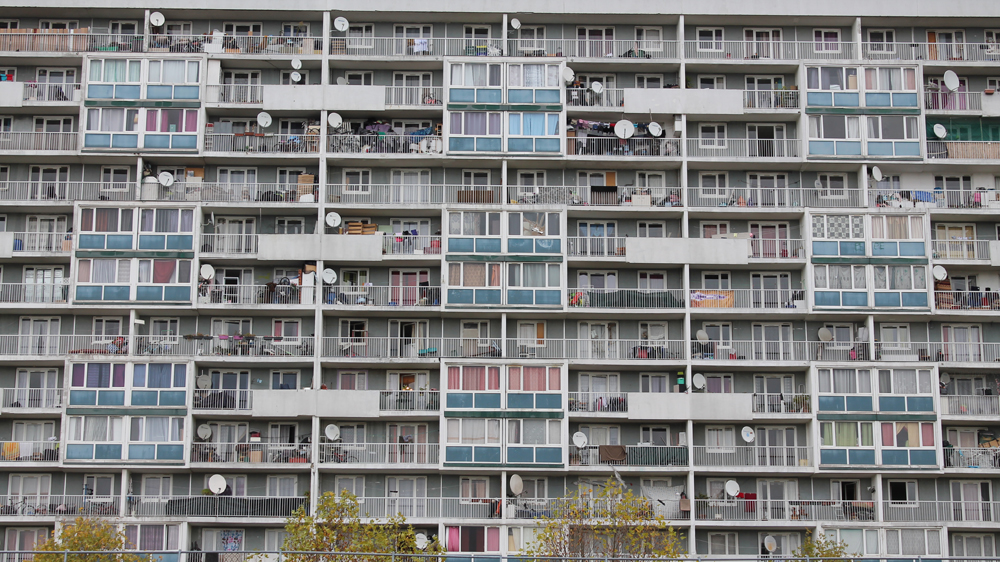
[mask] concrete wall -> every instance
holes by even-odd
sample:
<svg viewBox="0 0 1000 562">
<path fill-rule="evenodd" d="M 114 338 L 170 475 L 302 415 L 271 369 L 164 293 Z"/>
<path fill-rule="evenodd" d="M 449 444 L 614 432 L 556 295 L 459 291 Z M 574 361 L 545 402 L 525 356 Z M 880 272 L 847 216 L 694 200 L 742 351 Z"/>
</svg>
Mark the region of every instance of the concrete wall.
<svg viewBox="0 0 1000 562">
<path fill-rule="evenodd" d="M 676 239 L 626 238 L 626 262 L 641 264 L 645 263 L 694 264 L 748 264 L 748 241 L 743 239 Z"/>
</svg>

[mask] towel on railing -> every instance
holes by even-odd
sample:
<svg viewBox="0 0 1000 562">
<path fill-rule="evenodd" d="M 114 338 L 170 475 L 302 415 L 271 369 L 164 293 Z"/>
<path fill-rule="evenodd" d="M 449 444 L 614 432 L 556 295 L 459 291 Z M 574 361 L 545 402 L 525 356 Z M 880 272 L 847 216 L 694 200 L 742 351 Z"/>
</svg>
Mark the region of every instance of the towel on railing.
<svg viewBox="0 0 1000 562">
<path fill-rule="evenodd" d="M 601 463 L 609 462 L 622 463 L 627 460 L 627 451 L 625 446 L 617 445 L 599 445 L 599 458 Z"/>
</svg>

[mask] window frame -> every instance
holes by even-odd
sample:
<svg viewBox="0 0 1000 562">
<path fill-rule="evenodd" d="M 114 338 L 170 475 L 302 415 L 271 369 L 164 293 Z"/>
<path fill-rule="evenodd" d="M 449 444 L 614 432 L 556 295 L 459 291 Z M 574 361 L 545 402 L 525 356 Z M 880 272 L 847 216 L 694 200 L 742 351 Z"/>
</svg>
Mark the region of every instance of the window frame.
<svg viewBox="0 0 1000 562">
<path fill-rule="evenodd" d="M 725 31 L 724 27 L 710 27 L 703 26 L 695 28 L 695 36 L 697 44 L 696 48 L 698 52 L 723 52 L 725 49 Z M 712 39 L 702 39 L 701 34 L 704 32 L 712 32 Z"/>
<path fill-rule="evenodd" d="M 728 137 L 727 134 L 728 129 L 726 123 L 698 123 L 698 140 L 700 149 L 718 149 L 722 150 L 726 149 Z M 706 128 L 714 128 L 713 137 L 707 137 L 703 136 Z"/>
<path fill-rule="evenodd" d="M 839 53 L 843 50 L 841 46 L 842 40 L 842 30 L 838 28 L 813 28 L 813 42 L 815 51 L 821 53 Z M 827 40 L 826 35 L 829 33 L 836 33 L 836 40 L 833 44 L 837 48 L 828 48 L 832 45 Z"/>
</svg>

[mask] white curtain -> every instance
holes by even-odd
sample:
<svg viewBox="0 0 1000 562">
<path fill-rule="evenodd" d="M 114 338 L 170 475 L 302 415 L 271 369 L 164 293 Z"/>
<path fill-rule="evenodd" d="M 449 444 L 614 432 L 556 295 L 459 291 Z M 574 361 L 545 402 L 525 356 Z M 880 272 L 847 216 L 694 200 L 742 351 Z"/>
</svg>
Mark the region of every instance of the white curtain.
<svg viewBox="0 0 1000 562">
<path fill-rule="evenodd" d="M 545 65 L 537 64 L 523 64 L 524 74 L 524 87 L 545 87 L 546 76 Z"/>
<path fill-rule="evenodd" d="M 185 69 L 186 61 L 180 60 L 164 60 L 163 65 L 162 78 L 161 82 L 167 84 L 173 84 L 184 83 L 185 79 Z"/>
<path fill-rule="evenodd" d="M 486 420 L 466 419 L 462 421 L 463 425 L 462 432 L 463 434 L 462 443 L 483 444 L 486 442 Z"/>
<path fill-rule="evenodd" d="M 479 87 L 483 86 L 487 86 L 487 64 L 469 64 L 468 62 L 465 66 L 466 73 L 465 78 L 465 86 L 475 86 Z"/>
<path fill-rule="evenodd" d="M 484 112 L 465 112 L 465 135 L 483 135 L 487 134 L 487 114 Z"/>
<path fill-rule="evenodd" d="M 96 283 L 112 283 L 116 282 L 117 276 L 116 266 L 118 261 L 114 259 L 94 259 L 91 276 L 91 282 Z"/>
<path fill-rule="evenodd" d="M 527 263 L 523 265 L 523 287 L 545 287 L 546 285 L 545 268 L 546 264 L 537 264 Z"/>
<path fill-rule="evenodd" d="M 102 108 L 101 121 L 101 131 L 123 131 L 125 123 L 125 110 L 121 108 Z"/>
<path fill-rule="evenodd" d="M 523 84 L 521 79 L 522 77 L 521 65 L 509 65 L 509 74 L 508 87 L 522 87 Z"/>
</svg>

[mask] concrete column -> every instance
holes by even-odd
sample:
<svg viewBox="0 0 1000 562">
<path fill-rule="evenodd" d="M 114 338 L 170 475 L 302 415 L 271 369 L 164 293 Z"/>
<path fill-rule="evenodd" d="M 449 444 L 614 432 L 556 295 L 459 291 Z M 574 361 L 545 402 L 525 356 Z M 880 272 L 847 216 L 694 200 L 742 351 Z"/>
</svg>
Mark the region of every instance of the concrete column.
<svg viewBox="0 0 1000 562">
<path fill-rule="evenodd" d="M 330 84 L 330 67 L 329 62 L 330 58 L 331 26 L 331 15 L 329 11 L 324 11 L 322 22 L 322 47 L 321 70 L 321 83 L 323 86 Z"/>
</svg>

